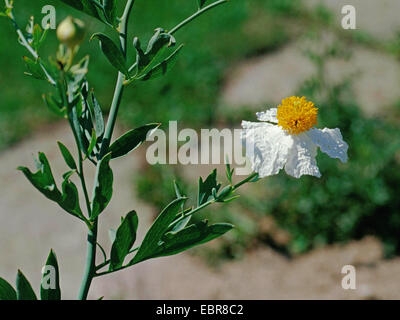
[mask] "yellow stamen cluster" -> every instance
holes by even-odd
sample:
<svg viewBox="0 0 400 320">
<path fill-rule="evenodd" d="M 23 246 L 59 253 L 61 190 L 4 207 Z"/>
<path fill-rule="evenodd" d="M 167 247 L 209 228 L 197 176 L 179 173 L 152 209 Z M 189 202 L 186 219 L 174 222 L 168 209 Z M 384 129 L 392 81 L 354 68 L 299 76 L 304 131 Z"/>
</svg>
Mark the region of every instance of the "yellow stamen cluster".
<svg viewBox="0 0 400 320">
<path fill-rule="evenodd" d="M 318 108 L 315 107 L 313 102 L 307 101 L 305 97 L 299 97 L 294 96 L 283 99 L 281 103 L 277 108 L 277 113 L 278 125 L 282 127 L 286 131 L 290 134 L 295 135 L 299 134 L 310 129 L 317 124 L 317 120 Z"/>
</svg>

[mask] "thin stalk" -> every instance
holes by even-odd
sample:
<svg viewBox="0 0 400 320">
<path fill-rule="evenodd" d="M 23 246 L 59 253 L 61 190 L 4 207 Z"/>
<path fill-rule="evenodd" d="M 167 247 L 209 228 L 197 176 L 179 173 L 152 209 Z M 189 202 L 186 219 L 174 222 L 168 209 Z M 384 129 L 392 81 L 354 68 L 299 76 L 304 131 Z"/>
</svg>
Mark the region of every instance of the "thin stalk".
<svg viewBox="0 0 400 320">
<path fill-rule="evenodd" d="M 110 109 L 109 118 L 105 130 L 104 138 L 102 144 L 100 154 L 101 158 L 106 154 L 111 141 L 112 135 L 115 125 L 119 108 L 122 98 L 124 87 L 125 75 L 119 71 L 112 104 Z M 126 59 L 127 53 L 127 46 L 128 24 L 131 11 L 135 0 L 128 0 L 125 10 L 121 19 L 120 34 L 120 41 L 121 51 Z"/>
<path fill-rule="evenodd" d="M 92 281 L 96 271 L 96 264 L 95 260 L 96 254 L 97 240 L 98 218 L 96 218 L 93 223 L 93 227 L 89 229 L 87 241 L 87 249 L 86 264 L 84 273 L 78 298 L 81 300 L 86 300 L 90 287 Z M 103 157 L 107 152 L 109 147 L 117 116 L 123 93 L 123 83 L 125 79 L 125 76 L 119 72 L 109 116 L 106 127 L 105 132 L 100 151 L 100 156 Z M 131 11 L 135 0 L 128 0 L 122 17 L 121 16 L 120 41 L 121 49 L 125 57 L 127 53 L 127 44 L 128 24 Z M 98 178 L 99 170 L 97 170 L 94 182 L 96 182 Z M 92 196 L 94 198 L 94 191 Z M 92 205 L 93 207 L 93 200 Z"/>
<path fill-rule="evenodd" d="M 228 0 L 219 0 L 199 10 L 191 16 L 186 19 L 180 23 L 175 27 L 169 31 L 169 34 L 173 34 L 190 22 L 207 11 L 211 9 L 224 3 L 228 2 Z"/>
</svg>

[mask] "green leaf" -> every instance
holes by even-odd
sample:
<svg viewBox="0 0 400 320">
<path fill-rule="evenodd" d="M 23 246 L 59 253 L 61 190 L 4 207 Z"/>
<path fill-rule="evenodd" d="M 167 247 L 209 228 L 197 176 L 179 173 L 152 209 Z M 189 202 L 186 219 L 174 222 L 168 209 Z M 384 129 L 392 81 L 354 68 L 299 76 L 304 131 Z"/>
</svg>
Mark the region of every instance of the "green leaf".
<svg viewBox="0 0 400 320">
<path fill-rule="evenodd" d="M 92 134 L 90 142 L 88 149 L 86 153 L 88 157 L 90 156 L 93 151 L 97 141 L 96 132 L 93 128 L 92 133 Z"/>
<path fill-rule="evenodd" d="M 190 221 L 192 217 L 193 216 L 189 215 L 187 216 L 178 222 L 174 223 L 173 221 L 172 223 L 172 227 L 168 231 L 177 232 L 185 228 Z M 182 212 L 182 216 L 183 215 L 188 212 L 186 212 L 186 211 L 190 212 L 192 209 L 193 208 L 188 208 L 187 210 Z M 180 216 L 177 217 L 180 218 Z"/>
<path fill-rule="evenodd" d="M 217 177 L 217 172 L 215 168 L 213 171 L 207 178 L 204 182 L 200 176 L 199 180 L 198 201 L 198 206 L 199 206 L 205 203 L 212 198 L 213 198 L 213 191 L 214 189 L 216 193 L 220 188 L 222 184 L 218 184 L 216 179 Z"/>
<path fill-rule="evenodd" d="M 40 152 L 39 153 L 37 164 L 38 172 L 32 173 L 28 168 L 24 167 L 17 168 L 22 171 L 27 178 L 33 185 L 37 189 L 48 198 L 54 201 L 59 202 L 61 201 L 62 197 L 60 192 L 57 188 L 48 160 L 44 153 Z"/>
<path fill-rule="evenodd" d="M 147 48 L 145 52 L 142 51 L 140 40 L 136 37 L 133 42 L 135 48 L 137 53 L 136 70 L 136 77 L 139 78 L 147 73 L 159 60 L 159 58 L 167 47 L 171 47 L 175 46 L 176 42 L 175 38 L 161 28 L 156 28 L 155 33 L 149 41 Z"/>
<path fill-rule="evenodd" d="M 226 157 L 226 164 L 225 162 L 226 170 L 226 174 L 227 180 L 228 180 L 231 185 L 232 183 L 232 177 L 234 170 L 235 169 L 231 169 L 231 168 L 228 157 Z"/>
<path fill-rule="evenodd" d="M 170 34 L 166 32 L 165 31 L 165 30 L 161 28 L 156 28 L 155 33 L 149 41 L 145 54 L 148 59 L 151 60 L 154 58 L 161 49 L 167 46 L 170 47 L 175 46 L 176 42 L 176 39 Z"/>
<path fill-rule="evenodd" d="M 59 269 L 57 259 L 55 254 L 53 250 L 51 250 L 48 257 L 46 262 L 46 266 L 50 266 L 51 268 L 48 274 L 43 274 L 42 279 L 41 287 L 40 288 L 40 292 L 41 300 L 61 300 L 61 292 L 59 282 Z M 48 279 L 51 281 L 46 282 L 48 276 L 55 276 L 55 279 Z M 50 273 L 54 270 L 55 274 Z"/>
<path fill-rule="evenodd" d="M 28 72 L 26 72 L 26 74 L 32 76 L 37 79 L 42 80 L 47 80 L 47 78 L 46 74 L 43 69 L 41 64 L 40 64 L 39 60 L 35 61 L 25 56 L 23 58 L 25 62 Z"/>
<path fill-rule="evenodd" d="M 64 159 L 69 168 L 74 169 L 72 170 L 77 169 L 76 163 L 73 157 L 70 152 L 65 145 L 58 141 L 58 145 Z"/>
<path fill-rule="evenodd" d="M 104 121 L 102 111 L 100 105 L 95 96 L 93 92 L 91 94 L 91 98 L 93 106 L 94 118 L 96 134 L 97 137 L 99 137 L 103 136 L 105 127 L 104 125 Z"/>
<path fill-rule="evenodd" d="M 145 260 L 152 258 L 154 254 L 157 254 L 158 250 L 158 244 L 169 227 L 177 215 L 181 210 L 182 205 L 186 200 L 186 198 L 178 198 L 169 204 L 160 214 L 154 222 L 149 230 L 146 235 L 137 253 L 128 265 L 132 265 Z"/>
<path fill-rule="evenodd" d="M 94 17 L 104 22 L 102 18 L 101 17 L 100 12 L 102 11 L 100 3 L 95 0 L 61 0 L 61 1 L 70 6 L 76 9 Z"/>
<path fill-rule="evenodd" d="M 166 74 L 169 70 L 171 70 L 178 56 L 178 55 L 183 47 L 183 45 L 181 45 L 174 51 L 173 51 L 171 55 L 161 62 L 157 64 L 153 67 L 147 72 L 143 75 L 137 78 L 139 80 L 144 81 L 151 80 Z"/>
<path fill-rule="evenodd" d="M 35 50 L 37 52 L 40 46 L 40 42 L 42 37 L 42 32 L 43 32 L 41 28 L 38 24 L 35 24 L 32 31 L 32 35 L 33 39 L 32 46 Z"/>
<path fill-rule="evenodd" d="M 71 214 L 84 220 L 82 212 L 80 208 L 79 199 L 79 193 L 77 188 L 75 184 L 69 180 L 69 178 L 71 174 L 66 174 L 68 175 L 64 176 L 64 180 L 62 186 L 62 198 L 59 204 L 64 210 Z M 73 173 L 74 171 L 70 172 Z"/>
<path fill-rule="evenodd" d="M 107 153 L 99 162 L 97 166 L 98 174 L 98 180 L 96 181 L 94 193 L 95 194 L 92 211 L 90 219 L 93 221 L 97 218 L 100 213 L 104 211 L 111 199 L 113 191 L 113 173 L 109 165 L 111 158 L 111 153 Z"/>
<path fill-rule="evenodd" d="M 77 135 L 79 147 L 82 150 L 87 150 L 89 143 L 87 138 L 85 134 L 87 131 L 91 133 L 93 128 L 92 124 L 90 120 L 90 113 L 86 104 L 82 100 L 80 101 L 82 108 L 80 117 L 78 117 L 78 109 L 75 105 L 69 112 L 69 117 L 72 122 L 72 127 Z"/>
<path fill-rule="evenodd" d="M 0 278 L 0 300 L 17 300 L 17 294 L 13 287 L 5 280 L 2 278 Z"/>
<path fill-rule="evenodd" d="M 50 111 L 51 111 L 57 115 L 63 117 L 65 117 L 66 111 L 66 107 L 62 106 L 62 103 L 58 102 L 51 94 L 47 95 L 43 95 L 43 99 L 45 102 Z"/>
<path fill-rule="evenodd" d="M 105 16 L 108 22 L 115 27 L 119 26 L 118 25 L 117 12 L 117 0 L 103 0 L 103 4 L 105 13 Z"/>
<path fill-rule="evenodd" d="M 138 147 L 146 140 L 147 136 L 152 134 L 154 130 L 158 128 L 162 124 L 156 123 L 152 123 L 154 124 L 149 124 L 129 131 L 120 137 L 111 145 L 109 149 L 112 155 L 113 159 L 127 154 L 132 151 Z"/>
<path fill-rule="evenodd" d="M 128 254 L 134 243 L 136 239 L 136 235 L 138 224 L 138 219 L 137 215 L 135 211 L 130 211 L 122 221 L 121 224 L 117 230 L 111 251 L 111 255 L 110 270 L 114 270 L 120 268 L 123 264 L 125 258 Z"/>
<path fill-rule="evenodd" d="M 19 167 L 18 169 L 22 171 L 27 178 L 32 184 L 32 185 L 48 198 L 56 202 L 67 212 L 77 217 L 82 218 L 82 213 L 79 207 L 79 198 L 77 188 L 73 183 L 69 181 L 70 174 L 65 177 L 62 186 L 62 194 L 58 189 L 55 182 L 49 163 L 45 154 L 40 152 L 36 163 L 38 171 L 33 174 L 27 167 Z"/>
<path fill-rule="evenodd" d="M 183 197 L 183 192 L 181 188 L 176 181 L 175 179 L 173 182 L 174 186 L 174 188 L 177 198 L 179 198 Z"/>
<path fill-rule="evenodd" d="M 96 33 L 92 35 L 91 40 L 96 38 L 100 41 L 100 45 L 101 49 L 107 58 L 110 63 L 119 71 L 125 75 L 129 78 L 129 71 L 123 54 L 114 42 L 106 35 L 102 33 Z"/>
<path fill-rule="evenodd" d="M 17 295 L 17 300 L 37 300 L 36 294 L 34 292 L 29 282 L 20 270 L 18 270 L 16 281 Z"/>
<path fill-rule="evenodd" d="M 198 223 L 191 225 L 177 232 L 171 232 L 167 233 L 163 239 L 163 241 L 160 245 L 159 253 L 154 257 L 159 257 L 172 255 L 177 254 L 188 249 L 210 241 L 221 236 L 232 229 L 234 225 L 223 223 L 219 223 L 208 226 L 206 220 Z"/>
</svg>

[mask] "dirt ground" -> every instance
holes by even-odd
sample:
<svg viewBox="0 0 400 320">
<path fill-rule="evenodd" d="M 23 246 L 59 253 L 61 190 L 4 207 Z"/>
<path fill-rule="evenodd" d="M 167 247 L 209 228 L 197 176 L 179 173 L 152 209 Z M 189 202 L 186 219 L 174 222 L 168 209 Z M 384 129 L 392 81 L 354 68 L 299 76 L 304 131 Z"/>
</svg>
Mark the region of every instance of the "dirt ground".
<svg viewBox="0 0 400 320">
<path fill-rule="evenodd" d="M 381 246 L 375 238 L 366 238 L 361 241 L 350 243 L 344 246 L 330 246 L 290 260 L 267 247 L 261 247 L 248 253 L 240 260 L 223 263 L 218 269 L 210 268 L 203 260 L 188 253 L 148 261 L 119 273 L 95 280 L 90 296 L 94 299 L 103 296 L 107 299 L 123 298 L 128 299 L 399 299 L 400 259 L 383 260 Z M 72 150 L 72 140 L 67 127 L 61 124 L 46 129 L 0 155 L 0 177 L 3 187 L 0 197 L 0 275 L 13 283 L 17 268 L 21 268 L 35 288 L 39 288 L 41 268 L 50 248 L 55 248 L 60 266 L 63 298 L 75 298 L 83 267 L 85 249 L 85 227 L 72 217 L 63 213 L 57 206 L 43 198 L 15 169 L 17 165 L 31 165 L 32 150 L 46 151 L 56 176 L 61 174 L 65 169 L 54 139 L 63 140 Z M 116 192 L 108 210 L 102 217 L 100 240 L 108 251 L 110 246 L 107 235 L 108 228 L 116 226 L 120 216 L 130 209 L 136 209 L 140 217 L 139 238 L 143 235 L 156 211 L 150 206 L 136 199 L 132 187 L 141 153 L 134 153 L 123 160 L 114 161 L 114 168 Z M 345 290 L 341 288 L 342 267 L 349 264 L 356 267 L 356 290 Z"/>
</svg>

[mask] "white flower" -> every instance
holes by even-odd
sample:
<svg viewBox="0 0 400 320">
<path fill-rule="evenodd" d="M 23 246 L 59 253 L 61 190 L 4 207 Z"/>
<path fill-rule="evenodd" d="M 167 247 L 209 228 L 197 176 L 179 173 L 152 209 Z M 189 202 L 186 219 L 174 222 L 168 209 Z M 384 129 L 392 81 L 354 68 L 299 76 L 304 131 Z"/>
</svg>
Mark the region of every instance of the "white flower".
<svg viewBox="0 0 400 320">
<path fill-rule="evenodd" d="M 348 144 L 343 140 L 340 129 L 317 129 L 313 127 L 317 122 L 317 110 L 312 102 L 307 101 L 304 97 L 291 97 L 282 100 L 281 106 L 257 113 L 258 122 L 242 121 L 242 139 L 246 146 L 246 155 L 250 160 L 254 171 L 258 173 L 260 178 L 267 176 L 278 174 L 280 170 L 284 168 L 287 174 L 298 179 L 303 175 L 321 176 L 319 169 L 316 162 L 317 147 L 332 158 L 339 158 L 343 163 L 347 161 Z"/>
</svg>

